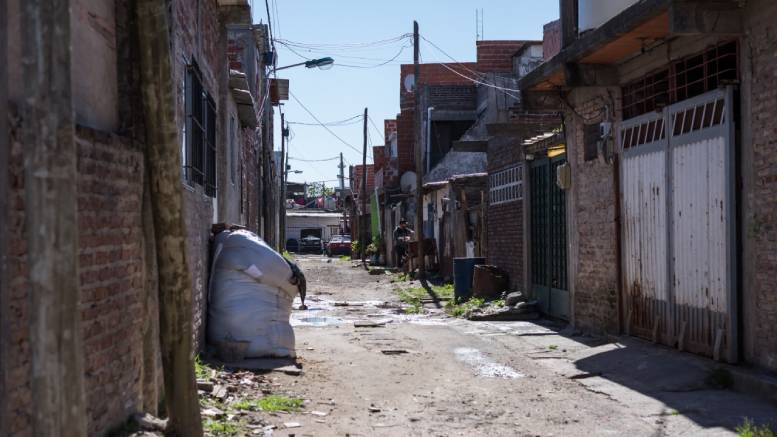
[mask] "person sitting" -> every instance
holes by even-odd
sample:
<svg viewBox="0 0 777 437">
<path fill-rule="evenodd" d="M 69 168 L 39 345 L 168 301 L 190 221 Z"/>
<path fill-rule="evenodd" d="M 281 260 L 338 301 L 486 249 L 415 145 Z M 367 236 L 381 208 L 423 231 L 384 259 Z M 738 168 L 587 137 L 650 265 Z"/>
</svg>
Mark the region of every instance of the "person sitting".
<svg viewBox="0 0 777 437">
<path fill-rule="evenodd" d="M 393 237 L 397 259 L 400 265 L 404 265 L 406 256 L 407 256 L 408 244 L 414 232 L 414 231 L 407 227 L 407 222 L 405 219 L 401 219 L 399 224 L 393 232 Z"/>
</svg>

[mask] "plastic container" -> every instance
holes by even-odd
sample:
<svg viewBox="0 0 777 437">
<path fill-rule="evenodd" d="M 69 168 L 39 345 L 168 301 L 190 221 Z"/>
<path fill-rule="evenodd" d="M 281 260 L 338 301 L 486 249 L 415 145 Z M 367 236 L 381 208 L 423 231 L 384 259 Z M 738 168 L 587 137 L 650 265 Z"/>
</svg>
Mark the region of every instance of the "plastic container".
<svg viewBox="0 0 777 437">
<path fill-rule="evenodd" d="M 467 300 L 472 296 L 473 273 L 475 265 L 480 265 L 485 264 L 485 258 L 481 257 L 462 257 L 453 259 L 454 291 L 454 298 L 456 302 Z"/>
</svg>

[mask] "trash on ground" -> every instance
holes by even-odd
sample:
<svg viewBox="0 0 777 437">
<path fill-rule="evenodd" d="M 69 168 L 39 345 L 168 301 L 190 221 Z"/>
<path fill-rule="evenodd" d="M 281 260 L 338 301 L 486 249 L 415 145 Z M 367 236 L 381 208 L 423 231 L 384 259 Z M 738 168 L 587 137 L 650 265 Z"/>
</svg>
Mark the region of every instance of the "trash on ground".
<svg viewBox="0 0 777 437">
<path fill-rule="evenodd" d="M 210 284 L 208 332 L 211 343 L 222 346 L 220 352 L 229 351 L 229 346 L 247 343 L 243 352 L 245 357 L 293 357 L 295 353 L 295 340 L 293 330 L 289 322 L 293 299 L 300 289 L 291 281 L 296 277 L 287 261 L 255 234 L 246 230 L 225 230 L 215 235 L 212 275 Z M 231 361 L 239 357 L 233 354 L 227 358 Z"/>
<path fill-rule="evenodd" d="M 409 351 L 402 349 L 388 349 L 386 350 L 381 350 L 382 353 L 388 355 L 396 355 L 405 354 L 409 353 Z"/>
</svg>

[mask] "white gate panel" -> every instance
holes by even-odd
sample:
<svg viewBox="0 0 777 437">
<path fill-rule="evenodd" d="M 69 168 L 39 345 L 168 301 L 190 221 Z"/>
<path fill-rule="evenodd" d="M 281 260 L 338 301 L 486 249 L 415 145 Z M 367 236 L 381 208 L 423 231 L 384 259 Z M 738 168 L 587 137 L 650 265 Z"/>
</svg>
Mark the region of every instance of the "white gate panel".
<svg viewBox="0 0 777 437">
<path fill-rule="evenodd" d="M 736 344 L 735 215 L 732 89 L 715 91 L 669 106 L 664 112 L 647 114 L 624 122 L 620 128 L 623 163 L 621 175 L 623 290 L 627 329 L 637 335 L 704 354 L 736 361 Z"/>
<path fill-rule="evenodd" d="M 663 116 L 659 114 L 648 114 L 623 123 L 621 133 L 624 147 L 621 183 L 622 211 L 622 231 L 623 275 L 626 294 L 624 300 L 629 332 L 641 336 L 650 337 L 657 317 L 664 320 L 668 315 L 667 250 L 666 151 L 666 137 L 663 133 Z"/>
</svg>

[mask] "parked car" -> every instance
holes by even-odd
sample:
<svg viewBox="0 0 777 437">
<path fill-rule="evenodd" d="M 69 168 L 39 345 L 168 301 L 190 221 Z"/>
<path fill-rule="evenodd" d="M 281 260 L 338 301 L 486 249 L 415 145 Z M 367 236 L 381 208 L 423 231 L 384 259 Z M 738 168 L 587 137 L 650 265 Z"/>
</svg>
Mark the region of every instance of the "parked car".
<svg viewBox="0 0 777 437">
<path fill-rule="evenodd" d="M 311 235 L 299 239 L 299 253 L 314 253 L 321 254 L 323 251 L 323 246 L 321 238 Z"/>
<path fill-rule="evenodd" d="M 326 252 L 329 257 L 336 255 L 351 255 L 351 239 L 350 235 L 334 235 L 327 244 L 326 248 Z"/>
<path fill-rule="evenodd" d="M 293 253 L 299 252 L 299 243 L 298 239 L 290 238 L 286 240 L 286 251 Z"/>
</svg>

